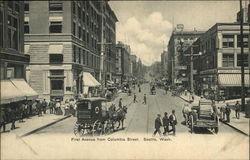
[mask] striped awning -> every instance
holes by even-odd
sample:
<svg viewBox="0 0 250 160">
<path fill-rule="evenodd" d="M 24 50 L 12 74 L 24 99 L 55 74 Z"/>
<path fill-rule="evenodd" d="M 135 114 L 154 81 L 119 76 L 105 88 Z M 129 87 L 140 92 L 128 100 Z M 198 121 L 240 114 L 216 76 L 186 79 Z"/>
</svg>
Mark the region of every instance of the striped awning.
<svg viewBox="0 0 250 160">
<path fill-rule="evenodd" d="M 11 81 L 15 86 L 16 87 L 25 94 L 25 95 L 28 101 L 29 100 L 30 100 L 38 98 L 38 93 L 33 90 L 24 79 L 11 79 Z"/>
<path fill-rule="evenodd" d="M 94 87 L 102 85 L 88 72 L 83 72 L 83 86 Z"/>
<path fill-rule="evenodd" d="M 228 87 L 240 87 L 241 85 L 241 74 L 220 74 L 218 78 L 219 82 L 220 87 L 221 86 Z M 245 86 L 250 86 L 249 83 L 250 83 L 249 78 L 249 74 L 245 74 Z"/>
<path fill-rule="evenodd" d="M 25 100 L 26 98 L 25 94 L 20 90 L 9 80 L 1 80 L 1 86 L 0 84 L 1 90 L 0 96 L 1 98 L 0 104 L 5 104 L 13 102 L 22 101 L 20 100 Z"/>
</svg>

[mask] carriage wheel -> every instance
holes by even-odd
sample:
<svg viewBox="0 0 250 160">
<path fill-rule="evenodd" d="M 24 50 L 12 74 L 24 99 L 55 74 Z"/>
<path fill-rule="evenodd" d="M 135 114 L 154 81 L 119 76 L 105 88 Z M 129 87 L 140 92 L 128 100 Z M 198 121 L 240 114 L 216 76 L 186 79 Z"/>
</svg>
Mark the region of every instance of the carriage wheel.
<svg viewBox="0 0 250 160">
<path fill-rule="evenodd" d="M 190 125 L 191 133 L 195 132 L 194 131 L 194 127 L 193 116 L 190 116 Z"/>
<path fill-rule="evenodd" d="M 102 121 L 96 120 L 93 125 L 92 133 L 94 137 L 94 135 L 100 136 L 98 135 L 100 135 L 104 132 L 103 129 L 103 124 L 100 122 Z"/>
<path fill-rule="evenodd" d="M 74 134 L 77 136 L 83 136 L 84 134 L 84 129 L 83 129 L 81 124 L 76 123 L 74 127 Z"/>
</svg>

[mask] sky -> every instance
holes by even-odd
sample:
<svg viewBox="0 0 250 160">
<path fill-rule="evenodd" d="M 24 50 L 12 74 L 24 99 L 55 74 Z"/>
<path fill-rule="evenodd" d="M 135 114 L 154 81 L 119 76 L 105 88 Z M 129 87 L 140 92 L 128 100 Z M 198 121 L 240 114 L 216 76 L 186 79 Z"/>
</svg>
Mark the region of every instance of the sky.
<svg viewBox="0 0 250 160">
<path fill-rule="evenodd" d="M 137 55 L 145 65 L 149 66 L 156 61 L 160 61 L 160 56 L 163 50 L 167 50 L 167 45 L 173 29 L 177 24 L 184 24 L 184 29 L 193 30 L 194 28 L 197 30 L 206 31 L 216 23 L 221 22 L 236 22 L 236 15 L 239 10 L 239 1 L 169 1 L 108 1 L 111 7 L 115 13 L 119 21 L 116 25 L 116 39 L 130 45 L 133 54 Z"/>
</svg>

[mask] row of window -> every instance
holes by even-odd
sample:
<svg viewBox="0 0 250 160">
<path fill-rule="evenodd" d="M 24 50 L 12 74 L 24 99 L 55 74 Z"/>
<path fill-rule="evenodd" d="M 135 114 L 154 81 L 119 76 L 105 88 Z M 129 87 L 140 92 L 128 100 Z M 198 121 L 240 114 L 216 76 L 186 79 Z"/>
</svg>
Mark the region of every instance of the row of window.
<svg viewBox="0 0 250 160">
<path fill-rule="evenodd" d="M 20 33 L 18 17 L 16 15 L 8 14 L 7 25 L 8 25 L 7 32 L 7 47 L 10 48 L 17 50 L 19 49 L 19 35 Z M 0 46 L 3 47 L 4 38 L 3 31 L 3 12 L 4 11 L 0 10 L 0 35 L 1 39 Z"/>
<path fill-rule="evenodd" d="M 234 35 L 223 35 L 223 37 L 222 44 L 223 48 L 234 48 L 235 41 L 234 39 Z M 244 48 L 248 48 L 248 35 L 246 34 L 244 35 L 243 36 L 243 46 Z M 241 45 L 240 35 L 237 35 L 237 46 L 238 48 L 242 46 Z"/>
<path fill-rule="evenodd" d="M 49 3 L 49 11 L 62 11 L 63 9 L 63 3 L 59 1 L 54 1 L 50 0 Z M 24 11 L 28 12 L 30 9 L 29 2 L 26 1 L 24 4 Z"/>
<path fill-rule="evenodd" d="M 76 46 L 73 46 L 73 62 L 80 64 L 86 65 L 90 67 L 99 68 L 100 66 L 100 58 L 95 55 L 90 53 L 90 52 L 83 50 L 83 49 Z"/>
<path fill-rule="evenodd" d="M 224 67 L 234 67 L 235 63 L 234 65 L 234 54 L 223 54 L 222 65 Z M 243 58 L 244 60 L 244 66 L 247 67 L 248 65 L 248 54 L 244 54 Z M 241 55 L 239 54 L 237 54 L 237 64 L 235 65 L 240 66 L 241 66 Z"/>
</svg>

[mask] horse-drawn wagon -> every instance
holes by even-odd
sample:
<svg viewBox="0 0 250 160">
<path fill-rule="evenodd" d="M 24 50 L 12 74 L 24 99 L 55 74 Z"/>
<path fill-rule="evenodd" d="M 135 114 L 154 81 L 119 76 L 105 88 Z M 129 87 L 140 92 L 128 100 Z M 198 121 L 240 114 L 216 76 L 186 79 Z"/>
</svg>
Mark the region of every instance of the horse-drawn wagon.
<svg viewBox="0 0 250 160">
<path fill-rule="evenodd" d="M 151 95 L 156 95 L 156 89 L 154 85 L 150 88 Z"/>
<path fill-rule="evenodd" d="M 115 105 L 114 104 L 110 105 L 110 103 L 104 98 L 97 97 L 93 97 L 91 98 L 87 98 L 79 99 L 76 104 L 77 106 L 77 120 L 75 125 L 74 130 L 75 135 L 81 136 L 86 135 L 95 135 L 97 136 L 103 134 L 108 134 L 117 129 L 120 127 L 120 123 L 122 123 L 122 129 L 123 127 L 123 121 L 124 121 L 127 110 L 126 105 L 121 108 L 115 109 Z"/>
<path fill-rule="evenodd" d="M 210 100 L 202 99 L 200 101 L 198 106 L 194 106 L 192 107 L 192 111 L 190 112 L 189 117 L 188 123 L 192 133 L 198 128 L 205 128 L 209 129 L 214 130 L 215 133 L 218 133 L 219 129 L 218 122 L 219 124 L 219 119 L 216 111 L 213 110 L 217 108 L 215 106 L 213 109 L 213 105 L 211 101 Z"/>
</svg>

